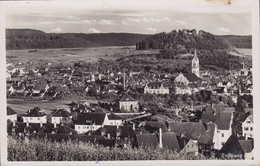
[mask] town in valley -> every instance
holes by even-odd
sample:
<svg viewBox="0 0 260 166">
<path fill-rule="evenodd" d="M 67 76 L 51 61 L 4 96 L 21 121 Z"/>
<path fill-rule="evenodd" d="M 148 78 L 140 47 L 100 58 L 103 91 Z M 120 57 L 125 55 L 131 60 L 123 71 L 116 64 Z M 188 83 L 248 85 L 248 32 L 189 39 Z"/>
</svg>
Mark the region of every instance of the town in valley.
<svg viewBox="0 0 260 166">
<path fill-rule="evenodd" d="M 172 151 L 190 156 L 202 155 L 206 157 L 227 158 L 253 159 L 253 147 L 254 133 L 253 129 L 252 76 L 252 68 L 249 64 L 245 65 L 246 60 L 241 61 L 240 68 L 235 70 L 225 70 L 202 66 L 200 62 L 203 52 L 195 47 L 190 49 L 189 54 L 167 58 L 158 56 L 163 52 L 154 53 L 152 48 L 146 48 L 141 52 L 137 42 L 136 47 L 115 47 L 121 51 L 122 56 L 111 54 L 92 61 L 76 59 L 72 62 L 61 56 L 60 61 L 48 59 L 35 61 L 14 57 L 20 52 L 14 53 L 7 51 L 7 129 L 8 135 L 15 135 L 25 139 L 46 138 L 57 141 L 70 140 L 77 140 L 99 144 L 106 147 L 135 148 L 143 146 L 150 146 L 154 148 L 166 148 Z M 42 49 L 23 50 L 27 55 L 40 56 Z M 168 68 L 159 65 L 168 62 L 175 63 L 175 71 Z M 56 55 L 63 53 L 64 49 L 47 49 Z M 190 35 L 203 35 L 196 32 L 184 30 L 175 33 L 190 33 Z M 104 47 L 108 51 L 116 48 Z M 114 57 L 107 60 L 107 56 Z M 186 69 L 182 68 L 183 62 Z M 74 52 L 68 49 L 71 54 Z M 102 48 L 96 47 L 97 50 Z"/>
</svg>

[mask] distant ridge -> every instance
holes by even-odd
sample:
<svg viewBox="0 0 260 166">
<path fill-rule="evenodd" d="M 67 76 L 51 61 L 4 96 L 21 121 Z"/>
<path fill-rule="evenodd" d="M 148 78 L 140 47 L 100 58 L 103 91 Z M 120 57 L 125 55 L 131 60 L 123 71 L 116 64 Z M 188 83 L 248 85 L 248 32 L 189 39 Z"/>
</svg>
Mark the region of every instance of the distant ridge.
<svg viewBox="0 0 260 166">
<path fill-rule="evenodd" d="M 171 41 L 175 40 L 175 45 L 177 41 L 176 38 L 180 41 L 179 45 L 188 48 L 196 47 L 196 48 L 208 46 L 226 48 L 233 46 L 239 48 L 252 48 L 252 36 L 225 35 L 221 35 L 217 36 L 204 31 L 196 32 L 199 33 L 204 34 L 205 38 L 201 40 L 199 37 L 189 37 L 190 43 L 186 38 L 181 35 L 183 31 L 178 31 L 174 30 L 168 34 L 164 33 L 155 34 L 155 35 L 146 34 L 124 33 L 94 33 L 90 34 L 78 33 L 46 33 L 42 31 L 33 29 L 6 29 L 6 50 L 28 49 L 63 48 L 93 47 L 112 46 L 125 46 L 138 45 L 138 49 L 151 48 L 156 49 L 156 48 L 160 49 L 164 47 L 172 47 Z M 194 30 L 189 30 L 186 32 L 195 34 Z M 177 38 L 172 36 L 178 34 Z M 145 42 L 150 43 L 146 45 L 145 46 Z"/>
<path fill-rule="evenodd" d="M 68 48 L 87 47 L 91 47 L 114 46 L 128 46 L 135 45 L 136 42 L 144 39 L 150 36 L 145 34 L 123 33 L 94 33 L 90 34 L 78 33 L 46 33 L 42 31 L 31 29 L 6 29 L 6 50 L 28 49 L 32 49 L 59 48 Z"/>
</svg>

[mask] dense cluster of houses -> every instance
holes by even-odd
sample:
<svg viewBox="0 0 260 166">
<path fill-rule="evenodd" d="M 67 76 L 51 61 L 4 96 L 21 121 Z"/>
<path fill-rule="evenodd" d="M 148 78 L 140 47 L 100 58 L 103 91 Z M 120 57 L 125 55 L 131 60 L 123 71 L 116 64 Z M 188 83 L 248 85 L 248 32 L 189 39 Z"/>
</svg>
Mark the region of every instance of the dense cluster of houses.
<svg viewBox="0 0 260 166">
<path fill-rule="evenodd" d="M 201 90 L 208 90 L 220 96 L 222 95 L 231 97 L 235 104 L 239 95 L 251 95 L 252 91 L 252 72 L 244 67 L 240 72 L 231 72 L 226 75 L 220 76 L 212 75 L 207 71 L 201 73 L 199 67 L 199 61 L 196 52 L 192 61 L 192 68 L 191 73 L 180 73 L 174 76 L 170 74 L 157 75 L 148 75 L 146 76 L 139 72 L 120 73 L 113 73 L 105 74 L 85 72 L 70 68 L 53 69 L 50 64 L 44 70 L 34 69 L 26 69 L 22 67 L 13 68 L 11 63 L 7 65 L 7 93 L 8 97 L 13 97 L 22 96 L 26 98 L 50 99 L 59 98 L 72 95 L 81 95 L 83 92 L 95 96 L 99 94 L 106 95 L 108 101 L 118 101 L 119 112 L 115 112 L 111 109 L 95 109 L 91 108 L 87 105 L 77 104 L 68 110 L 64 109 L 55 109 L 51 115 L 47 115 L 38 107 L 30 109 L 24 114 L 18 114 L 11 108 L 7 106 L 7 115 L 8 123 L 7 130 L 9 135 L 18 135 L 25 138 L 40 137 L 46 137 L 58 141 L 70 139 L 96 143 L 111 147 L 115 146 L 126 147 L 133 147 L 148 146 L 165 148 L 188 155 L 197 155 L 200 153 L 206 156 L 216 155 L 221 156 L 236 155 L 245 159 L 253 159 L 254 140 L 253 121 L 253 116 L 250 112 L 242 124 L 242 135 L 233 135 L 233 112 L 227 109 L 223 103 L 215 104 L 208 104 L 199 109 L 200 115 L 196 114 L 191 110 L 192 117 L 197 121 L 186 121 L 183 117 L 183 112 L 176 111 L 176 116 L 182 120 L 175 120 L 163 115 L 154 115 L 140 109 L 139 99 L 137 99 L 127 93 L 127 89 L 133 86 L 140 89 L 140 93 L 146 93 L 158 95 L 173 94 L 186 94 L 190 95 Z M 41 77 L 46 73 L 53 73 L 52 78 L 46 77 Z"/>
</svg>

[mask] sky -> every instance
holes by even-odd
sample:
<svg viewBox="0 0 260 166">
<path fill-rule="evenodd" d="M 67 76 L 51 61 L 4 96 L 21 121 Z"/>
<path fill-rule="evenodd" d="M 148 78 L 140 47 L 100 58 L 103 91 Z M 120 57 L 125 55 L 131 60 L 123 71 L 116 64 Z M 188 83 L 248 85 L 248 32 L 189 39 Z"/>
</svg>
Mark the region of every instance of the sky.
<svg viewBox="0 0 260 166">
<path fill-rule="evenodd" d="M 226 35 L 230 34 L 241 35 L 251 35 L 252 26 L 251 15 L 251 4 L 246 0 L 181 0 L 162 0 L 158 1 L 154 0 L 104 0 L 96 1 L 92 0 L 84 1 L 76 0 L 78 1 L 55 1 L 35 2 L 31 1 L 27 2 L 18 2 L 5 4 L 6 22 L 6 28 L 25 28 L 41 30 L 48 33 L 98 33 L 119 32 L 153 34 L 163 32 L 169 32 L 173 30 L 186 29 L 192 29 L 203 30 L 218 35 Z"/>
</svg>

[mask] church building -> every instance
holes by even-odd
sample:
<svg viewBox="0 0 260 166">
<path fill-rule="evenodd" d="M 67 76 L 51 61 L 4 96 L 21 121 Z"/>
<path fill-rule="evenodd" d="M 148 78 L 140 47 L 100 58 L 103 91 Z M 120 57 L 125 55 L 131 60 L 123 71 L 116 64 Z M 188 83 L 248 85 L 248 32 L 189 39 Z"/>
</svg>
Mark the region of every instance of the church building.
<svg viewBox="0 0 260 166">
<path fill-rule="evenodd" d="M 195 48 L 194 56 L 192 60 L 192 73 L 193 73 L 198 77 L 200 77 L 199 66 L 199 61 L 196 50 Z"/>
</svg>

